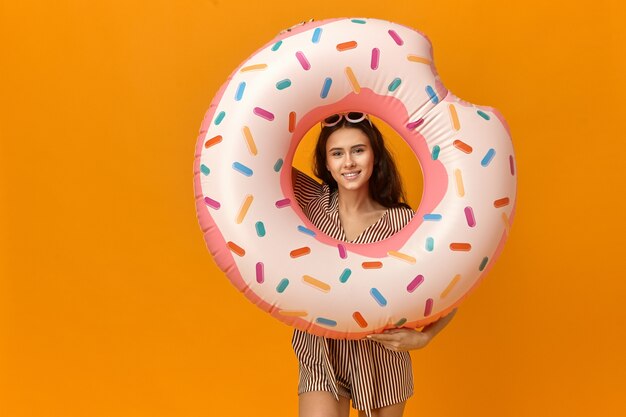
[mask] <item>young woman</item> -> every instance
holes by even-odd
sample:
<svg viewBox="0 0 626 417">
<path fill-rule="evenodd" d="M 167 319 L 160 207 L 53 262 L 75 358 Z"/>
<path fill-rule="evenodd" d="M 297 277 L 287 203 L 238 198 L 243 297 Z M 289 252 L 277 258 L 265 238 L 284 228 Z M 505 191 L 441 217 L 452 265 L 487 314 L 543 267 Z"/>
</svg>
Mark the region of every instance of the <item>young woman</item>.
<svg viewBox="0 0 626 417">
<path fill-rule="evenodd" d="M 297 170 L 293 170 L 294 191 L 301 208 L 312 223 L 323 232 L 336 239 L 353 243 L 372 243 L 389 237 L 404 227 L 415 214 L 405 202 L 401 182 L 393 158 L 385 147 L 381 133 L 365 113 L 351 112 L 331 116 L 323 121 L 314 156 L 314 174 L 322 180 L 322 185 Z M 402 417 L 406 400 L 413 394 L 413 383 L 411 361 L 408 351 L 424 347 L 454 316 L 454 312 L 419 331 L 411 329 L 395 329 L 360 340 L 340 340 L 328 339 L 295 330 L 292 343 L 299 362 L 299 417 L 348 417 L 351 398 L 361 417 Z"/>
</svg>

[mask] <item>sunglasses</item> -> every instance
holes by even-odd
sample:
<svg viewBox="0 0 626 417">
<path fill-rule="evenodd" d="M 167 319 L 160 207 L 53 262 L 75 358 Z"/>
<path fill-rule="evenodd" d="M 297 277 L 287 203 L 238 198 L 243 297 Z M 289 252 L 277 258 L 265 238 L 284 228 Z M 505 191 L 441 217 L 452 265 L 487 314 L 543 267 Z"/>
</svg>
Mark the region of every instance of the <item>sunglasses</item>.
<svg viewBox="0 0 626 417">
<path fill-rule="evenodd" d="M 371 127 L 371 122 L 367 114 L 360 112 L 350 112 L 346 113 L 336 114 L 330 116 L 326 118 L 321 122 L 323 127 L 331 127 L 336 125 L 341 122 L 341 120 L 345 118 L 347 122 L 354 123 L 358 123 L 364 120 L 368 120 Z"/>
</svg>

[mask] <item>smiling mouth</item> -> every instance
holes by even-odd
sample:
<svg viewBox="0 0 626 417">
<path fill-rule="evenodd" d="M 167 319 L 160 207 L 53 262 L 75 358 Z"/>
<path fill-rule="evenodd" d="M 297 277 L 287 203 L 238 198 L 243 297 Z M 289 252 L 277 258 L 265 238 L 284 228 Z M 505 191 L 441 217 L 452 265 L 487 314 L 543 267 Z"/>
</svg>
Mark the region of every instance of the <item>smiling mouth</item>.
<svg viewBox="0 0 626 417">
<path fill-rule="evenodd" d="M 352 179 L 357 177 L 361 172 L 362 171 L 357 171 L 355 172 L 343 173 L 342 176 L 347 179 Z"/>
</svg>

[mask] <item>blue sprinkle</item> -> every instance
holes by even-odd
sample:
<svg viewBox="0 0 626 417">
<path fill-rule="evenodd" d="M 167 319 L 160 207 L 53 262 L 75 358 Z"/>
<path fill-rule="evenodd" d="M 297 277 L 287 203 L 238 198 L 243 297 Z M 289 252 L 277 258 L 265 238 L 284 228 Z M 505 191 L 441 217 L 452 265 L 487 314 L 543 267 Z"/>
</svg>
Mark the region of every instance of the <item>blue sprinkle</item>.
<svg viewBox="0 0 626 417">
<path fill-rule="evenodd" d="M 484 158 L 482 159 L 481 164 L 483 167 L 487 167 L 492 160 L 495 155 L 495 151 L 492 147 L 486 154 Z"/>
<path fill-rule="evenodd" d="M 242 98 L 246 85 L 246 83 L 245 82 L 241 82 L 238 87 L 238 88 L 236 92 L 235 99 L 236 101 L 240 101 Z"/>
<path fill-rule="evenodd" d="M 210 170 L 206 165 L 202 164 L 200 167 L 201 172 L 205 175 L 209 175 L 210 174 Z"/>
<path fill-rule="evenodd" d="M 431 101 L 435 104 L 437 104 L 439 101 L 438 97 L 432 86 L 428 85 L 426 88 L 426 91 Z"/>
<path fill-rule="evenodd" d="M 285 79 L 276 83 L 276 87 L 278 90 L 282 90 L 287 88 L 291 86 L 291 82 L 289 79 Z"/>
<path fill-rule="evenodd" d="M 427 237 L 425 247 L 427 251 L 432 252 L 434 249 L 434 239 L 431 237 Z"/>
<path fill-rule="evenodd" d="M 316 28 L 314 31 L 312 39 L 313 44 L 314 43 L 318 43 L 319 41 L 321 36 L 322 28 Z"/>
<path fill-rule="evenodd" d="M 330 88 L 332 84 L 332 79 L 330 78 L 326 78 L 324 82 L 320 96 L 322 98 L 326 98 L 329 92 Z"/>
<path fill-rule="evenodd" d="M 440 147 L 437 145 L 436 144 L 433 148 L 432 153 L 432 158 L 433 160 L 437 160 L 440 152 Z"/>
<path fill-rule="evenodd" d="M 387 305 L 387 301 L 382 295 L 376 288 L 372 288 L 370 291 L 370 293 L 380 306 L 384 306 L 383 307 Z"/>
<path fill-rule="evenodd" d="M 221 111 L 216 118 L 214 123 L 216 124 L 214 125 L 219 125 L 222 121 L 224 118 L 226 114 L 224 111 Z"/>
<path fill-rule="evenodd" d="M 283 278 L 279 283 L 276 289 L 278 293 L 283 293 L 288 286 L 289 284 L 289 280 L 285 278 Z"/>
<path fill-rule="evenodd" d="M 243 174 L 244 175 L 249 177 L 253 175 L 253 170 L 244 165 L 238 162 L 234 162 L 232 166 L 235 170 Z"/>
<path fill-rule="evenodd" d="M 342 273 L 339 278 L 340 282 L 343 283 L 347 282 L 351 274 L 351 270 L 348 268 L 346 268 Z"/>
<path fill-rule="evenodd" d="M 276 162 L 274 166 L 274 170 L 275 172 L 279 172 L 283 165 L 283 160 L 279 158 Z"/>
<path fill-rule="evenodd" d="M 318 317 L 316 320 L 317 323 L 323 325 L 327 326 L 334 327 L 337 325 L 337 322 L 333 320 L 321 317 Z"/>
<path fill-rule="evenodd" d="M 282 44 L 282 40 L 274 44 L 272 48 L 270 49 L 273 51 L 277 51 L 280 47 Z"/>
<path fill-rule="evenodd" d="M 477 110 L 477 114 L 486 120 L 490 120 L 490 116 L 484 112 L 480 110 Z"/>
<path fill-rule="evenodd" d="M 440 214 L 434 214 L 430 213 L 432 214 L 425 214 L 423 217 L 424 221 L 439 221 L 442 219 L 442 215 Z"/>
<path fill-rule="evenodd" d="M 390 84 L 387 89 L 391 92 L 395 91 L 400 85 L 401 83 L 401 79 L 399 78 L 395 78 Z"/>
<path fill-rule="evenodd" d="M 264 225 L 264 223 L 260 221 L 257 221 L 255 225 L 257 235 L 260 237 L 264 237 L 266 233 Z"/>
<path fill-rule="evenodd" d="M 356 19 L 352 19 L 351 22 L 358 24 L 366 24 L 366 21 L 364 20 Z"/>
<path fill-rule="evenodd" d="M 314 237 L 317 234 L 312 230 L 307 228 L 301 225 L 300 225 L 297 227 L 298 231 L 299 231 L 303 233 Z"/>
</svg>

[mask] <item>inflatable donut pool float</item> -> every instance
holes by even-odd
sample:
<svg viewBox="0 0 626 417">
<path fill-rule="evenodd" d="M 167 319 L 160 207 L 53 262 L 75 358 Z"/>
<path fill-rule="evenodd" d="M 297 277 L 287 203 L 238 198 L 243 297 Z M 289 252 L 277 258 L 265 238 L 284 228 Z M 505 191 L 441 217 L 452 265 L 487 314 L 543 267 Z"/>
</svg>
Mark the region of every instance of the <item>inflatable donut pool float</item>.
<svg viewBox="0 0 626 417">
<path fill-rule="evenodd" d="M 432 47 L 426 36 L 408 27 L 376 19 L 332 19 L 299 25 L 281 34 L 258 50 L 235 70 L 218 92 L 204 118 L 196 146 L 194 177 L 197 214 L 209 251 L 233 284 L 252 302 L 281 321 L 312 334 L 341 339 L 357 339 L 388 328 L 424 326 L 450 312 L 481 281 L 503 249 L 514 214 L 516 198 L 516 169 L 513 149 L 507 124 L 496 109 L 467 103 L 454 96 L 441 83 L 433 62 Z M 318 230 L 303 214 L 295 199 L 291 181 L 291 164 L 297 145 L 308 130 L 330 114 L 356 110 L 376 116 L 392 127 L 408 144 L 420 162 L 425 179 L 422 200 L 411 223 L 390 238 L 373 244 L 352 244 L 332 239 Z"/>
</svg>

